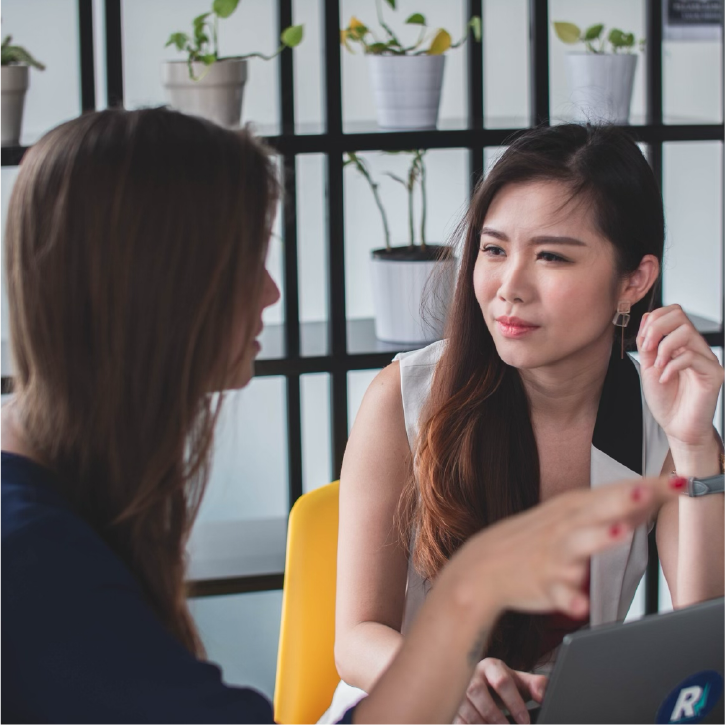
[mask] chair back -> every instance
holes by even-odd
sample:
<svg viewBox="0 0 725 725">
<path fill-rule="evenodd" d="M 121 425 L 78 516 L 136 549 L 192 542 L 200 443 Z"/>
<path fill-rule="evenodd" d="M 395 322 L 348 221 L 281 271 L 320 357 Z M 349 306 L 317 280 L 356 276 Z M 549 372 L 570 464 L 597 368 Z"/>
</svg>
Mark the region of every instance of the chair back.
<svg viewBox="0 0 725 725">
<path fill-rule="evenodd" d="M 289 517 L 281 623 L 274 702 L 275 720 L 280 723 L 315 723 L 329 706 L 340 677 L 337 672 L 334 659 L 335 614 L 339 485 L 336 481 L 301 496 L 294 505 Z"/>
</svg>

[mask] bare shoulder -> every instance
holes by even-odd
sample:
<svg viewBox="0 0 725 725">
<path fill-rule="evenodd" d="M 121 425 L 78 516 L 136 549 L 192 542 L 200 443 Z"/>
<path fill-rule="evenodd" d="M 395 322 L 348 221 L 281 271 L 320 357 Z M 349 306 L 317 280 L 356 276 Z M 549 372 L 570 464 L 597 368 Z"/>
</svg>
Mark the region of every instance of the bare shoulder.
<svg viewBox="0 0 725 725">
<path fill-rule="evenodd" d="M 376 376 L 366 392 L 354 423 L 346 451 L 342 473 L 343 479 L 363 474 L 367 481 L 371 475 L 376 475 L 377 480 L 393 478 L 397 480 L 409 464 L 410 452 L 406 432 L 401 391 L 399 362 L 393 362 Z"/>
<path fill-rule="evenodd" d="M 404 433 L 405 427 L 401 389 L 400 366 L 398 362 L 393 362 L 379 373 L 370 384 L 365 394 L 353 428 L 353 435 L 356 429 L 367 428 L 371 426 L 382 427 L 388 430 L 398 428 Z"/>
</svg>

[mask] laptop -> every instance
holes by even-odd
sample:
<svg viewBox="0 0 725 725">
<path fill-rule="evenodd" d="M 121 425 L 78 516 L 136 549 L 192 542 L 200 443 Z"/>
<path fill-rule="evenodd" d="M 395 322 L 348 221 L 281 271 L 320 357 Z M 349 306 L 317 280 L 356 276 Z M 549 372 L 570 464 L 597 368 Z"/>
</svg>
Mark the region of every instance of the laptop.
<svg viewBox="0 0 725 725">
<path fill-rule="evenodd" d="M 724 723 L 723 676 L 725 655 L 724 612 L 723 597 L 669 613 L 647 616 L 632 623 L 605 625 L 567 635 L 563 642 L 540 710 L 531 712 L 532 721 L 539 723 L 711 723 Z"/>
</svg>

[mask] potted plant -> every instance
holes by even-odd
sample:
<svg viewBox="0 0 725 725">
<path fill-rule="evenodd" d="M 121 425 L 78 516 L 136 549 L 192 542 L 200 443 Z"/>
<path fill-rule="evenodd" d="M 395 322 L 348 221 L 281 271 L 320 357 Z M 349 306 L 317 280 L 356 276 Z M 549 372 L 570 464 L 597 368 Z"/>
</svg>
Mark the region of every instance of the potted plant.
<svg viewBox="0 0 725 725">
<path fill-rule="evenodd" d="M 594 25 L 582 32 L 576 24 L 565 22 L 554 22 L 554 29 L 559 39 L 568 44 L 584 43 L 585 52 L 567 52 L 566 57 L 566 69 L 575 121 L 600 121 L 624 124 L 629 122 L 630 109 L 637 55 L 631 52 L 635 44 L 635 35 L 615 28 L 608 33 L 605 40 L 603 23 Z M 611 52 L 607 52 L 606 40 L 611 47 Z"/>
<path fill-rule="evenodd" d="M 11 45 L 12 38 L 9 34 L 2 42 L 1 51 L 1 94 L 2 98 L 1 113 L 1 146 L 10 146 L 19 144 L 26 91 L 29 85 L 29 70 L 31 66 L 41 71 L 45 69 L 44 65 L 38 61 L 23 47 Z"/>
<path fill-rule="evenodd" d="M 424 150 L 408 151 L 412 156 L 407 175 L 403 178 L 391 173 L 386 174 L 405 188 L 408 202 L 408 245 L 391 247 L 390 232 L 386 212 L 379 193 L 379 183 L 374 180 L 364 160 L 352 151 L 347 154 L 344 164 L 353 166 L 368 183 L 382 218 L 385 246 L 371 251 L 371 277 L 375 316 L 375 335 L 381 341 L 409 344 L 426 344 L 442 338 L 445 320 L 455 281 L 456 261 L 450 246 L 426 243 L 426 210 L 427 204 Z M 420 188 L 421 207 L 419 233 L 421 242 L 416 245 L 415 232 L 414 198 L 416 187 Z"/>
<path fill-rule="evenodd" d="M 384 19 L 380 0 L 376 0 L 377 18 L 384 34 L 382 40 L 370 28 L 354 17 L 350 20 L 348 27 L 341 30 L 341 43 L 352 53 L 352 43 L 358 43 L 367 57 L 371 80 L 376 101 L 378 125 L 383 128 L 434 128 L 437 123 L 446 51 L 460 46 L 467 40 L 469 28 L 477 42 L 481 41 L 481 17 L 473 16 L 467 24 L 462 37 L 455 44 L 447 30 L 438 29 L 429 34 L 425 17 L 419 13 L 411 14 L 404 23 L 419 29 L 417 39 L 407 46 L 399 39 Z M 385 0 L 392 9 L 396 10 L 396 0 Z"/>
<path fill-rule="evenodd" d="M 281 36 L 281 46 L 270 56 L 257 52 L 235 57 L 220 58 L 218 47 L 218 21 L 232 15 L 237 8 L 240 0 L 214 0 L 211 11 L 194 18 L 192 33 L 176 32 L 171 35 L 165 47 L 173 46 L 188 55 L 185 61 L 170 61 L 162 63 L 162 80 L 170 105 L 182 112 L 207 118 L 225 127 L 234 128 L 240 125 L 243 91 L 247 76 L 247 59 L 253 57 L 270 60 L 288 47 L 293 48 L 303 40 L 303 25 L 286 27 Z"/>
</svg>

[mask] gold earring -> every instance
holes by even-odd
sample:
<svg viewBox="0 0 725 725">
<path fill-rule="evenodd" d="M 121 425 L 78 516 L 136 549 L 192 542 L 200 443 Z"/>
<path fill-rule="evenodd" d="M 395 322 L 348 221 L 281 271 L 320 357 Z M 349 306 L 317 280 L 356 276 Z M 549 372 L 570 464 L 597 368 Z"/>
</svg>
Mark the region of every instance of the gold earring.
<svg viewBox="0 0 725 725">
<path fill-rule="evenodd" d="M 621 357 L 623 360 L 624 354 L 624 329 L 628 326 L 631 316 L 630 314 L 631 308 L 630 302 L 624 300 L 620 300 L 617 306 L 617 310 L 613 318 L 612 323 L 616 326 L 621 328 Z"/>
</svg>

